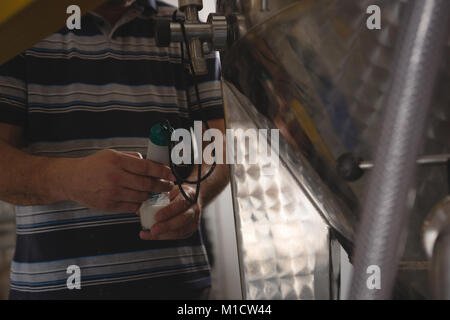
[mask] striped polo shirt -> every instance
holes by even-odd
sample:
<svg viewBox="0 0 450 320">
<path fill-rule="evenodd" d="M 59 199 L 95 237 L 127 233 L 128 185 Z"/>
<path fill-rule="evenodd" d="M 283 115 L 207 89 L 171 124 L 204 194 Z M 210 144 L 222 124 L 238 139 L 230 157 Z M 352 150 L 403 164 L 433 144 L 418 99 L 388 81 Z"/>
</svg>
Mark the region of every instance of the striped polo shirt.
<svg viewBox="0 0 450 320">
<path fill-rule="evenodd" d="M 83 157 L 103 149 L 146 152 L 150 127 L 168 118 L 174 127 L 188 128 L 201 117 L 190 78 L 184 76 L 180 44 L 172 44 L 167 49 L 155 46 L 154 34 L 155 16 L 170 17 L 175 10 L 162 2 L 147 8 L 134 4 L 114 27 L 93 12 L 83 16 L 80 30 L 63 29 L 47 38 L 0 67 L 0 122 L 23 126 L 26 144 L 23 149 L 30 154 L 52 157 Z M 119 298 L 184 298 L 210 285 L 209 265 L 199 231 L 187 240 L 167 241 L 145 241 L 139 239 L 140 221 L 134 212 L 114 213 L 91 210 L 73 202 L 62 202 L 55 205 L 16 207 L 17 246 L 11 268 L 10 299 Z M 199 78 L 200 96 L 207 120 L 223 118 L 219 63 L 214 52 L 206 53 L 210 74 Z M 82 289 L 69 289 L 67 282 L 72 273 L 68 272 L 69 266 L 79 266 Z M 193 111 L 190 118 L 187 106 L 186 86 L 191 97 Z"/>
</svg>

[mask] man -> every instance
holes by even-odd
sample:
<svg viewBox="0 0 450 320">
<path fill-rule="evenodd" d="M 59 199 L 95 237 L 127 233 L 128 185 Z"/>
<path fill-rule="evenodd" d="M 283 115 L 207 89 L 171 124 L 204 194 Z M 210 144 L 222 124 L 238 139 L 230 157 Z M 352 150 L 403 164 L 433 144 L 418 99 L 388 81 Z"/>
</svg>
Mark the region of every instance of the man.
<svg viewBox="0 0 450 320">
<path fill-rule="evenodd" d="M 17 237 L 16 250 L 11 269 L 10 299 L 123 298 L 202 298 L 210 284 L 209 266 L 198 228 L 202 209 L 224 188 L 228 180 L 228 168 L 218 165 L 212 176 L 202 183 L 199 201 L 194 206 L 185 200 L 173 183 L 174 178 L 169 168 L 140 158 L 138 152 L 145 154 L 150 127 L 167 119 L 175 126 L 188 128 L 194 119 L 200 119 L 199 107 L 191 86 L 191 99 L 194 104 L 190 121 L 186 100 L 179 44 L 173 44 L 168 48 L 157 48 L 154 39 L 154 15 L 170 17 L 174 9 L 162 3 L 115 0 L 84 16 L 81 30 L 61 30 L 0 67 L 0 198 L 16 205 Z M 203 108 L 210 127 L 224 130 L 218 66 L 214 54 L 208 56 L 209 75 L 200 77 L 199 84 Z M 171 203 L 156 214 L 157 224 L 149 231 L 142 231 L 136 212 L 149 193 L 171 191 Z M 193 187 L 183 186 L 191 198 L 195 192 Z M 81 276 L 78 290 L 76 279 L 78 269 Z M 197 175 L 194 170 L 191 180 Z"/>
</svg>

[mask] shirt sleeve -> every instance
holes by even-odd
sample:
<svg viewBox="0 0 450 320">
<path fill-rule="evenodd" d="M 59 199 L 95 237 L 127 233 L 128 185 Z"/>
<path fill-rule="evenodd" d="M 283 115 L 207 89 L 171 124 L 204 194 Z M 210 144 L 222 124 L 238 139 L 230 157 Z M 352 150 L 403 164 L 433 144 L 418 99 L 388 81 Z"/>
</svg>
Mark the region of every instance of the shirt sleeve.
<svg viewBox="0 0 450 320">
<path fill-rule="evenodd" d="M 221 75 L 220 59 L 217 52 L 210 52 L 205 54 L 205 58 L 207 58 L 208 69 L 209 71 L 207 75 L 198 77 L 198 86 L 200 95 L 201 109 L 197 100 L 195 89 L 191 80 L 189 84 L 192 113 L 191 115 L 194 120 L 211 120 L 224 118 L 223 101 L 222 96 Z"/>
<path fill-rule="evenodd" d="M 0 66 L 0 123 L 6 123 L 15 125 L 24 126 L 26 122 L 27 112 L 27 91 L 26 72 L 25 59 L 23 55 L 19 55 L 6 63 Z"/>
</svg>

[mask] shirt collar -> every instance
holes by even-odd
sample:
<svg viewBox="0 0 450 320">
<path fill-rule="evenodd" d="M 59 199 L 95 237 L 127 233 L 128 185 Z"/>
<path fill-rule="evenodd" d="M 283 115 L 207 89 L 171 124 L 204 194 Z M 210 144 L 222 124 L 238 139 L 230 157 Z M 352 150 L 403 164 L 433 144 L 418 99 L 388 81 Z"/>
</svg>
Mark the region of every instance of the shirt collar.
<svg viewBox="0 0 450 320">
<path fill-rule="evenodd" d="M 135 0 L 127 11 L 119 20 L 113 28 L 114 29 L 108 29 L 104 22 L 104 19 L 94 11 L 90 12 L 89 14 L 94 17 L 97 21 L 100 21 L 100 28 L 102 32 L 106 35 L 112 36 L 116 29 L 140 15 L 145 16 L 150 16 L 153 14 L 157 14 L 158 10 L 158 4 L 156 0 Z"/>
</svg>

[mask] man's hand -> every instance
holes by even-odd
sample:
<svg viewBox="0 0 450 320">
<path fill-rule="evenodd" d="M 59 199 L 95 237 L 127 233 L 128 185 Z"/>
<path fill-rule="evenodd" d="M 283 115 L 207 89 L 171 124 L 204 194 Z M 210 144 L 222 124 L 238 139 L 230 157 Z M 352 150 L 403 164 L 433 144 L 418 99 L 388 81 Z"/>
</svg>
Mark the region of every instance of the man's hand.
<svg viewBox="0 0 450 320">
<path fill-rule="evenodd" d="M 84 158 L 74 159 L 72 167 L 66 169 L 67 174 L 62 176 L 68 180 L 60 183 L 64 186 L 62 191 L 64 199 L 75 201 L 91 209 L 115 212 L 136 212 L 144 201 L 148 199 L 148 192 L 167 192 L 172 189 L 173 183 L 167 180 L 175 180 L 168 167 L 147 160 L 143 160 L 138 153 L 125 153 L 112 150 L 103 150 Z"/>
<path fill-rule="evenodd" d="M 178 186 L 174 186 L 170 194 L 171 203 L 157 212 L 155 216 L 156 224 L 152 227 L 150 231 L 141 231 L 140 234 L 141 239 L 146 240 L 172 240 L 185 239 L 190 237 L 198 230 L 202 209 L 199 204 L 192 204 L 184 198 L 179 189 Z M 193 198 L 195 194 L 195 188 L 191 186 L 183 186 L 184 190 L 189 197 Z"/>
<path fill-rule="evenodd" d="M 200 192 L 197 203 L 193 205 L 185 199 L 176 185 L 170 194 L 171 203 L 167 206 L 157 212 L 155 216 L 156 224 L 152 227 L 150 231 L 140 231 L 140 237 L 144 240 L 168 240 L 185 239 L 191 237 L 198 229 L 203 208 L 207 206 L 225 187 L 228 183 L 229 179 L 229 170 L 227 165 L 222 164 L 218 164 L 212 174 L 205 180 L 201 184 Z M 225 134 L 225 124 L 223 119 L 209 120 L 209 127 L 218 129 Z M 183 189 L 188 196 L 193 199 L 196 191 L 194 186 L 183 185 Z M 202 172 L 201 176 L 205 176 L 212 166 L 204 164 L 202 167 Z M 190 174 L 189 180 L 197 180 L 198 176 L 198 168 Z M 217 145 L 216 148 L 223 148 L 223 154 L 226 154 L 225 141 L 227 140 L 223 139 L 223 146 Z"/>
</svg>

